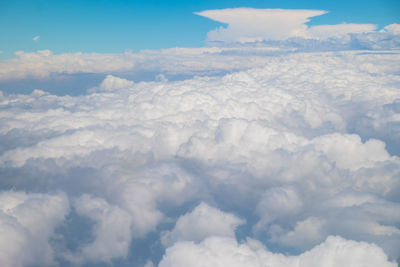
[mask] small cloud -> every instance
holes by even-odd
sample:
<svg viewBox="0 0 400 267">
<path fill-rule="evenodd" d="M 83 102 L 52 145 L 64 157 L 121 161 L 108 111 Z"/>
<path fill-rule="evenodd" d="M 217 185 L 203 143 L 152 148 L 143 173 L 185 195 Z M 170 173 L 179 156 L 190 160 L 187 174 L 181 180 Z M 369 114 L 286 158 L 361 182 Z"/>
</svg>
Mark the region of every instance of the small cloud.
<svg viewBox="0 0 400 267">
<path fill-rule="evenodd" d="M 41 35 L 38 35 L 34 37 L 33 40 L 33 41 L 37 42 L 39 40 L 40 36 Z"/>
</svg>

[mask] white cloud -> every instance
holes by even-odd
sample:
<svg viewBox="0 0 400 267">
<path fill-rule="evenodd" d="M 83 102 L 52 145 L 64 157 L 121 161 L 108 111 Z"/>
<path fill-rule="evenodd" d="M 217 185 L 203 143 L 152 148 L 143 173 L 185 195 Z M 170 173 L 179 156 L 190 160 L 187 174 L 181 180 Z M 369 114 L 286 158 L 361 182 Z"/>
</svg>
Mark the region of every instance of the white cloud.
<svg viewBox="0 0 400 267">
<path fill-rule="evenodd" d="M 171 259 L 174 250 L 190 245 L 196 253 L 198 247 L 208 251 L 210 236 L 220 235 L 218 243 L 227 253 L 243 247 L 250 256 L 266 249 L 254 249 L 255 240 L 239 245 L 234 239 L 236 227 L 246 219 L 246 224 L 239 228 L 241 237 L 252 236 L 288 255 L 293 251 L 304 252 L 321 243 L 330 235 L 339 235 L 358 242 L 334 239 L 322 245 L 340 248 L 353 244 L 360 255 L 381 255 L 376 259 L 385 261 L 381 247 L 392 261 L 399 259 L 400 233 L 399 181 L 400 161 L 396 148 L 400 149 L 398 124 L 400 94 L 398 89 L 400 56 L 396 51 L 385 52 L 359 51 L 299 53 L 264 56 L 268 48 L 232 48 L 177 49 L 142 52 L 164 71 L 170 61 L 171 71 L 218 69 L 255 66 L 259 67 L 218 76 L 194 77 L 179 81 L 135 82 L 108 75 L 91 94 L 76 96 L 57 96 L 38 90 L 28 95 L 2 94 L 0 100 L 0 187 L 20 190 L 50 192 L 61 190 L 71 199 L 78 217 L 88 217 L 95 225 L 86 231 L 93 234 L 92 240 L 75 240 L 75 250 L 65 246 L 66 253 L 55 246 L 49 249 L 56 260 L 68 254 L 73 261 L 91 263 L 98 261 L 131 263 L 142 255 L 137 265 L 142 266 L 148 262 L 157 265 L 162 244 L 171 246 L 165 257 Z M 264 252 L 274 258 L 291 261 L 292 257 Z M 210 203 L 224 212 L 203 204 L 192 210 L 193 204 Z M 30 225 L 22 228 L 26 231 L 37 229 Z M 44 266 L 50 261 L 34 259 Z M 50 234 L 40 241 L 45 245 Z M 376 244 L 367 246 L 359 240 Z M 58 57 L 50 53 L 41 57 Z M 307 256 L 292 256 L 297 260 Z M 198 243 L 180 242 L 190 240 Z"/>
<path fill-rule="evenodd" d="M 388 261 L 387 257 L 382 249 L 373 244 L 348 240 L 336 236 L 332 236 L 327 238 L 325 242 L 298 256 L 287 256 L 270 252 L 258 242 L 254 240 L 249 240 L 245 243 L 239 244 L 233 239 L 229 238 L 212 237 L 199 244 L 191 242 L 181 242 L 166 250 L 166 253 L 159 265 L 160 267 L 201 266 L 233 266 L 237 267 L 244 266 L 258 267 L 267 266 L 303 267 L 308 266 L 352 266 L 356 267 L 360 266 L 369 267 L 380 266 L 395 267 L 396 263 Z"/>
<path fill-rule="evenodd" d="M 107 76 L 100 85 L 99 88 L 100 90 L 105 91 L 109 91 L 124 88 L 128 88 L 133 86 L 134 82 L 124 79 L 116 77 L 111 75 L 107 75 Z"/>
<path fill-rule="evenodd" d="M 168 246 L 178 241 L 190 241 L 199 242 L 208 237 L 213 235 L 218 236 L 235 237 L 235 228 L 245 221 L 232 214 L 223 212 L 204 203 L 200 203 L 193 211 L 182 216 L 178 219 L 173 230 L 163 234 L 162 240 L 163 246 Z"/>
<path fill-rule="evenodd" d="M 395 50 L 400 48 L 400 35 L 395 29 L 397 24 L 393 24 L 379 32 L 374 31 L 375 26 L 370 24 L 340 24 L 338 25 L 329 25 L 315 26 L 305 29 L 304 37 L 300 37 L 271 41 L 262 34 L 257 32 L 268 28 L 264 26 L 260 29 L 256 27 L 254 33 L 247 29 L 242 33 L 236 35 L 229 33 L 224 47 L 182 48 L 176 48 L 157 50 L 145 50 L 138 53 L 127 52 L 120 54 L 72 53 L 54 54 L 49 50 L 40 50 L 36 52 L 29 52 L 18 51 L 15 58 L 0 61 L 0 81 L 6 81 L 10 82 L 21 79 L 33 78 L 45 79 L 51 77 L 59 77 L 61 82 L 64 75 L 84 73 L 111 74 L 116 77 L 125 77 L 142 73 L 158 80 L 162 77 L 168 77 L 188 78 L 196 76 L 219 75 L 240 70 L 261 67 L 267 65 L 272 56 L 286 55 L 294 51 L 308 51 L 373 50 Z M 254 43 L 239 44 L 230 42 L 237 39 L 243 41 L 263 41 Z M 279 28 L 276 34 L 289 34 Z M 287 25 L 284 23 L 273 23 L 273 29 L 276 24 Z M 221 28 L 220 32 L 228 31 Z M 370 68 L 377 67 L 372 64 Z M 282 20 L 287 20 L 285 16 Z"/>
<path fill-rule="evenodd" d="M 393 23 L 395 24 L 386 25 L 388 26 L 384 27 L 383 31 L 389 32 L 395 34 L 400 34 L 400 24 L 399 24 Z"/>
<path fill-rule="evenodd" d="M 79 261 L 102 262 L 110 262 L 111 258 L 125 257 L 128 253 L 129 248 L 132 236 L 131 229 L 131 219 L 130 214 L 116 206 L 112 206 L 103 199 L 97 198 L 87 195 L 83 195 L 74 201 L 74 206 L 78 214 L 88 217 L 95 221 L 94 232 L 95 240 L 81 249 L 81 255 L 77 255 L 75 260 Z"/>
<path fill-rule="evenodd" d="M 93 93 L 98 91 L 100 92 L 104 92 L 116 90 L 126 88 L 131 88 L 134 84 L 134 82 L 126 79 L 121 78 L 111 75 L 107 75 L 106 77 L 101 83 L 98 87 L 90 88 L 87 92 Z"/>
<path fill-rule="evenodd" d="M 344 24 L 332 25 L 325 25 L 313 26 L 309 28 L 309 32 L 312 38 L 313 37 L 318 38 L 322 38 L 339 37 L 343 35 L 350 34 L 355 34 L 373 32 L 376 30 L 377 26 L 372 24 L 352 24 L 342 23 Z"/>
<path fill-rule="evenodd" d="M 367 168 L 373 166 L 378 162 L 383 162 L 390 159 L 390 155 L 385 148 L 385 143 L 379 140 L 369 140 L 363 144 L 359 136 L 357 135 L 342 135 L 334 134 L 332 135 L 319 137 L 313 140 L 318 148 L 319 148 L 341 168 L 356 170 L 360 168 Z"/>
<path fill-rule="evenodd" d="M 9 79 L 19 79 L 27 77 L 34 77 L 43 78 L 47 77 L 52 73 L 56 73 L 60 74 L 65 73 L 79 73 L 83 72 L 90 73 L 101 73 L 105 71 L 121 71 L 133 68 L 134 62 L 132 59 L 132 53 L 128 52 L 124 54 L 92 54 L 77 52 L 79 53 L 54 54 L 49 50 L 40 50 L 37 52 L 31 52 L 27 53 L 22 51 L 17 51 L 16 54 L 17 58 L 10 59 L 0 62 L 0 80 Z"/>
<path fill-rule="evenodd" d="M 260 41 L 268 39 L 277 40 L 282 40 L 291 37 L 308 37 L 306 22 L 312 17 L 322 15 L 328 12 L 321 10 L 298 10 L 276 9 L 263 9 L 241 8 L 233 9 L 210 10 L 194 13 L 196 14 L 220 22 L 229 24 L 227 28 L 221 27 L 208 33 L 207 41 L 240 42 L 249 42 Z"/>
<path fill-rule="evenodd" d="M 34 37 L 33 40 L 33 41 L 37 42 L 40 38 L 40 35 L 38 35 Z"/>
<path fill-rule="evenodd" d="M 51 265 L 55 263 L 53 250 L 49 243 L 49 239 L 54 233 L 55 227 L 61 223 L 68 212 L 69 206 L 67 197 L 61 193 L 52 195 L 40 194 L 27 194 L 22 192 L 2 191 L 0 195 L 0 266 L 13 267 L 32 265 Z"/>
<path fill-rule="evenodd" d="M 210 42 L 240 43 L 253 42 L 257 42 L 269 40 L 285 40 L 291 38 L 313 38 L 322 39 L 341 36 L 352 33 L 355 34 L 359 33 L 372 32 L 376 30 L 376 26 L 371 24 L 354 24 L 322 25 L 309 27 L 305 24 L 313 17 L 318 16 L 328 13 L 326 11 L 320 10 L 300 10 L 278 9 L 233 8 L 235 9 L 210 10 L 194 13 L 196 14 L 222 23 L 226 23 L 227 27 L 220 27 L 215 30 L 211 31 L 207 34 L 207 41 Z"/>
</svg>

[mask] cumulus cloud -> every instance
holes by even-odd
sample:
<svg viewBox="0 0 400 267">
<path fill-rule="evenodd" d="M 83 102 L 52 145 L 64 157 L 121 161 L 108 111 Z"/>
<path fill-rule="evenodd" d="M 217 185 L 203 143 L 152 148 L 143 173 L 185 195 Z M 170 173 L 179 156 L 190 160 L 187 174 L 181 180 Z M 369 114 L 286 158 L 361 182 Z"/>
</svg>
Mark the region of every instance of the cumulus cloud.
<svg viewBox="0 0 400 267">
<path fill-rule="evenodd" d="M 134 82 L 126 79 L 121 78 L 111 75 L 107 75 L 106 77 L 101 83 L 98 87 L 92 88 L 88 91 L 90 92 L 103 91 L 109 91 L 116 90 L 124 88 L 128 88 L 133 86 Z"/>
<path fill-rule="evenodd" d="M 108 262 L 113 258 L 123 257 L 127 255 L 131 239 L 131 219 L 128 213 L 120 208 L 109 204 L 103 199 L 93 197 L 86 194 L 75 200 L 74 207 L 79 215 L 86 216 L 95 221 L 94 232 L 95 240 L 81 249 L 81 255 L 78 255 L 75 261 Z"/>
<path fill-rule="evenodd" d="M 399 260 L 400 233 L 399 178 L 400 169 L 399 148 L 399 54 L 395 51 L 356 51 L 268 54 L 266 47 L 235 48 L 173 49 L 160 52 L 144 52 L 161 71 L 170 61 L 171 71 L 205 70 L 211 66 L 221 70 L 231 63 L 240 69 L 224 75 L 196 77 L 175 81 L 161 78 L 157 81 L 135 82 L 110 74 L 92 91 L 80 96 L 57 96 L 38 90 L 26 95 L 0 93 L 0 189 L 12 199 L 40 199 L 37 209 L 25 208 L 19 213 L 10 213 L 8 208 L 1 209 L 5 223 L 0 228 L 19 237 L 7 237 L 7 247 L 13 250 L 4 254 L 4 261 L 12 265 L 36 264 L 43 266 L 69 261 L 78 264 L 98 264 L 157 265 L 166 250 L 161 266 L 176 264 L 196 265 L 204 262 L 193 263 L 191 255 L 228 267 L 229 260 L 248 266 L 267 263 L 300 266 L 337 263 L 342 259 L 351 264 L 394 265 L 390 261 Z M 56 228 L 68 213 L 69 201 L 76 216 L 90 221 L 87 231 L 92 235 L 90 240 L 77 240 L 72 250 L 67 244 L 63 250 L 49 242 Z M 38 231 L 37 223 L 21 224 L 21 218 L 34 218 L 47 231 Z M 282 254 L 269 252 L 264 246 L 279 250 Z M 236 233 L 239 241 L 251 236 L 251 241 L 237 243 Z M 26 256 L 18 259 L 15 255 L 24 250 Z M 12 188 L 29 193 L 9 193 Z M 47 253 L 35 253 L 41 247 Z M 185 51 L 185 56 L 178 58 L 180 51 Z M 43 245 L 33 247 L 30 242 Z"/>
<path fill-rule="evenodd" d="M 62 223 L 69 210 L 69 203 L 65 194 L 61 193 L 52 195 L 42 194 L 27 194 L 22 192 L 6 191 L 0 192 L 0 231 L 1 235 L 0 244 L 0 266 L 13 267 L 32 265 L 51 265 L 55 263 L 53 250 L 49 243 L 49 239 L 54 233 L 55 227 Z"/>
<path fill-rule="evenodd" d="M 254 35 L 246 26 L 244 30 L 236 35 L 228 38 L 226 42 L 213 47 L 191 48 L 176 48 L 156 50 L 146 50 L 135 53 L 129 51 L 119 54 L 73 53 L 54 54 L 49 50 L 41 50 L 34 52 L 17 51 L 15 58 L 0 61 L 0 82 L 11 82 L 21 79 L 40 79 L 44 80 L 56 77 L 60 83 L 64 79 L 63 75 L 76 75 L 82 73 L 91 73 L 119 77 L 134 77 L 149 76 L 148 80 L 161 81 L 174 80 L 199 76 L 219 76 L 237 71 L 263 67 L 268 63 L 272 56 L 287 55 L 293 52 L 339 51 L 350 50 L 398 50 L 400 46 L 400 35 L 395 24 L 390 25 L 377 33 L 375 25 L 367 24 L 351 24 L 325 25 L 309 27 L 301 26 L 304 30 L 291 30 L 295 32 L 304 32 L 304 36 L 300 37 L 295 34 L 291 37 L 272 40 L 266 37 L 269 33 L 262 34 L 257 32 L 269 28 L 256 26 Z M 284 23 L 273 22 L 273 29 L 277 25 L 287 25 Z M 278 29 L 276 34 L 285 34 L 284 30 Z M 218 31 L 225 32 L 224 27 Z M 284 15 L 283 21 L 288 20 Z M 101 90 L 107 90 L 104 86 Z M 111 83 L 111 79 L 106 82 Z"/>
<path fill-rule="evenodd" d="M 235 230 L 237 226 L 244 223 L 245 221 L 231 214 L 223 212 L 204 203 L 200 203 L 193 211 L 182 216 L 178 219 L 174 228 L 172 231 L 164 233 L 162 239 L 162 243 L 166 246 L 170 245 L 178 241 L 190 241 L 199 242 L 206 238 L 206 237 L 215 235 L 218 236 L 235 237 Z"/>
<path fill-rule="evenodd" d="M 387 32 L 395 34 L 400 34 L 400 24 L 393 23 L 395 24 L 391 24 L 383 28 L 385 29 L 381 30 L 384 32 Z"/>
<path fill-rule="evenodd" d="M 240 43 L 253 42 L 258 42 L 268 40 L 285 40 L 291 38 L 303 38 L 308 39 L 310 38 L 323 39 L 345 35 L 352 33 L 353 34 L 372 32 L 376 30 L 376 26 L 371 24 L 354 24 L 322 25 L 309 27 L 306 24 L 312 17 L 319 16 L 327 13 L 327 11 L 319 10 L 301 10 L 277 9 L 233 8 L 235 9 L 208 10 L 195 13 L 195 14 L 223 23 L 228 24 L 226 28 L 222 26 L 208 33 L 207 38 L 208 42 Z"/>
<path fill-rule="evenodd" d="M 298 256 L 286 256 L 282 254 L 272 253 L 268 249 L 258 242 L 250 239 L 246 242 L 241 244 L 230 238 L 212 237 L 199 244 L 191 242 L 181 242 L 166 250 L 166 254 L 158 266 L 163 267 L 173 266 L 175 267 L 186 266 L 266 266 L 304 267 L 306 266 L 340 266 L 344 265 L 351 266 L 388 266 L 395 267 L 395 263 L 388 261 L 387 257 L 382 249 L 373 244 L 348 240 L 342 238 L 337 236 L 330 236 L 323 243 L 304 253 Z"/>
<path fill-rule="evenodd" d="M 242 8 L 236 8 L 234 9 L 210 10 L 194 13 L 196 14 L 220 22 L 228 24 L 227 28 L 221 27 L 213 31 L 209 32 L 207 37 L 208 41 L 239 42 L 248 42 L 261 41 L 266 39 L 281 40 L 293 37 L 307 37 L 307 27 L 305 24 L 311 17 L 323 15 L 328 12 L 321 10 L 300 10 L 278 9 L 264 9 Z"/>
</svg>

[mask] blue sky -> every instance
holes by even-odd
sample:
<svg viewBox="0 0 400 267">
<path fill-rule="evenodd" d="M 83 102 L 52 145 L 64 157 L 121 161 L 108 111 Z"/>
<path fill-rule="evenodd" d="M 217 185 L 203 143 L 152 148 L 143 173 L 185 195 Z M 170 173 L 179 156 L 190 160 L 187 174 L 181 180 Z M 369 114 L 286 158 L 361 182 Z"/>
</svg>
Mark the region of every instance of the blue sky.
<svg viewBox="0 0 400 267">
<path fill-rule="evenodd" d="M 211 9 L 217 9 L 239 7 L 270 8 L 301 9 L 320 9 L 330 11 L 322 16 L 313 18 L 309 25 L 346 23 L 369 23 L 376 24 L 380 28 L 392 23 L 400 23 L 400 2 L 395 0 L 319 1 L 314 0 L 302 1 L 288 0 L 290 1 L 264 0 L 231 1 L 223 0 L 186 1 L 178 0 L 173 1 L 147 0 L 123 1 L 97 0 L 80 1 L 18 0 L 2 0 L 0 4 L 0 44 L 1 58 L 8 58 L 13 56 L 14 52 L 19 50 L 30 51 L 49 49 L 55 53 L 74 52 L 80 51 L 84 52 L 113 53 L 129 50 L 136 52 L 143 49 L 156 49 L 174 47 L 199 47 L 204 45 L 205 36 L 207 32 L 217 27 L 219 23 L 193 14 L 193 12 Z M 33 41 L 34 36 L 41 36 L 37 42 Z"/>
</svg>

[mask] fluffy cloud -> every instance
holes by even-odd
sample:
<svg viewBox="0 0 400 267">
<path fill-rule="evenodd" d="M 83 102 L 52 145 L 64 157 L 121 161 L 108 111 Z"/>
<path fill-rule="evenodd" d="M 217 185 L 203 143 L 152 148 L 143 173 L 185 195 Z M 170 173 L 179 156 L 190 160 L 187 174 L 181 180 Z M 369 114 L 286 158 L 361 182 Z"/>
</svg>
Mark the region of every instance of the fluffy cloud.
<svg viewBox="0 0 400 267">
<path fill-rule="evenodd" d="M 388 266 L 395 267 L 395 263 L 388 261 L 387 257 L 383 251 L 375 245 L 362 242 L 357 242 L 344 239 L 340 237 L 332 236 L 327 238 L 325 242 L 298 256 L 287 256 L 270 252 L 263 245 L 256 241 L 249 239 L 246 243 L 238 244 L 235 240 L 230 238 L 212 237 L 199 244 L 191 242 L 184 242 L 178 243 L 172 247 L 167 249 L 166 254 L 159 265 L 160 267 L 201 266 L 252 266 L 259 267 L 263 266 L 290 267 L 320 266 L 322 267 L 347 265 L 348 266 Z"/>
<path fill-rule="evenodd" d="M 19 79 L 27 77 L 47 78 L 52 73 L 58 74 L 67 73 L 79 73 L 83 72 L 90 73 L 101 73 L 107 71 L 109 72 L 118 70 L 121 71 L 133 68 L 134 62 L 132 59 L 132 53 L 128 52 L 124 54 L 90 54 L 78 52 L 79 53 L 54 54 L 49 50 L 41 50 L 37 52 L 29 52 L 17 51 L 16 56 L 18 57 L 0 62 L 0 80 L 11 79 Z"/>
<path fill-rule="evenodd" d="M 227 28 L 221 27 L 208 33 L 207 38 L 207 42 L 224 42 L 231 43 L 237 42 L 241 43 L 252 42 L 256 42 L 268 40 L 285 40 L 291 38 L 311 38 L 324 39 L 332 37 L 336 37 L 352 33 L 353 34 L 371 32 L 376 31 L 376 26 L 371 24 L 352 24 L 324 25 L 308 27 L 306 24 L 312 17 L 318 16 L 328 13 L 322 10 L 299 10 L 277 9 L 263 9 L 241 8 L 233 9 L 210 10 L 194 13 L 219 22 L 228 24 Z"/>
<path fill-rule="evenodd" d="M 24 249 L 35 252 L 27 240 L 38 240 L 58 264 L 61 259 L 81 264 L 103 261 L 110 264 L 157 265 L 167 247 L 162 265 L 181 262 L 183 256 L 215 252 L 215 264 L 226 263 L 233 250 L 248 256 L 235 261 L 244 264 L 262 264 L 264 256 L 289 265 L 301 260 L 310 265 L 311 260 L 335 262 L 342 258 L 356 265 L 365 256 L 371 264 L 388 264 L 385 254 L 393 261 L 399 259 L 400 234 L 399 179 L 400 168 L 399 117 L 399 54 L 395 52 L 356 51 L 270 54 L 267 58 L 268 48 L 213 48 L 144 52 L 161 71 L 170 61 L 171 71 L 202 71 L 212 66 L 220 70 L 232 63 L 231 69 L 252 66 L 258 67 L 217 76 L 195 77 L 177 81 L 134 82 L 111 75 L 90 92 L 79 96 L 57 96 L 38 90 L 26 95 L 0 94 L 0 187 L 41 193 L 20 193 L 27 198 L 40 195 L 49 204 L 55 196 L 47 192 L 64 191 L 62 203 L 71 201 L 76 216 L 89 219 L 92 223 L 87 230 L 93 238 L 88 241 L 78 240 L 75 250 L 48 245 L 53 231 L 68 211 L 63 205 L 40 216 L 49 230 L 39 237 L 8 238 L 8 247 L 15 247 L 15 254 Z M 254 240 L 239 244 L 234 237 L 238 227 L 238 237 L 251 237 L 286 254 L 297 253 L 301 256 L 285 256 L 269 252 Z M 39 259 L 26 252 L 26 264 L 50 265 L 52 257 Z M 23 231 L 38 232 L 33 224 L 20 226 Z M 8 253 L 3 258 L 12 264 L 19 259 Z M 339 238 L 326 238 L 332 235 L 343 236 L 346 240 Z M 38 214 L 50 207 L 43 205 Z M 6 215 L 9 221 L 17 215 Z M 186 56 L 177 56 L 182 50 Z"/>
<path fill-rule="evenodd" d="M 179 241 L 190 241 L 199 242 L 206 238 L 206 237 L 215 235 L 218 236 L 235 237 L 235 230 L 237 226 L 244 223 L 244 221 L 233 215 L 228 213 L 225 213 L 204 203 L 201 203 L 190 213 L 183 215 L 178 219 L 174 228 L 172 231 L 164 233 L 162 240 L 163 244 L 167 246 Z"/>
<path fill-rule="evenodd" d="M 357 50 L 397 50 L 400 46 L 400 35 L 398 31 L 398 24 L 389 25 L 379 32 L 374 31 L 375 26 L 370 24 L 341 24 L 339 25 L 326 25 L 309 27 L 305 30 L 308 37 L 293 37 L 280 40 L 272 40 L 255 33 L 253 37 L 242 37 L 241 33 L 234 38 L 255 42 L 241 44 L 237 43 L 221 44 L 217 47 L 189 48 L 176 48 L 157 50 L 145 50 L 138 53 L 128 52 L 120 54 L 72 53 L 54 54 L 49 50 L 41 50 L 29 53 L 21 51 L 16 52 L 16 58 L 0 61 L 0 82 L 6 85 L 20 79 L 40 79 L 44 81 L 49 78 L 57 78 L 57 83 L 62 83 L 66 76 L 84 73 L 92 73 L 106 76 L 112 74 L 101 86 L 100 90 L 109 90 L 118 84 L 116 80 L 112 81 L 111 77 L 148 77 L 148 80 L 160 80 L 160 76 L 172 80 L 180 80 L 197 76 L 220 76 L 227 73 L 254 68 L 262 67 L 268 64 L 272 56 L 287 55 L 294 52 Z M 245 34 L 251 34 L 251 30 L 245 29 Z M 285 33 L 279 29 L 278 34 Z M 127 84 L 117 86 L 131 86 Z M 282 26 L 286 23 L 277 23 Z M 219 30 L 224 33 L 224 28 Z"/>
<path fill-rule="evenodd" d="M 383 31 L 386 32 L 392 33 L 395 34 L 400 34 L 400 24 L 398 24 L 394 23 L 396 24 L 391 24 L 385 27 L 384 27 Z"/>
<path fill-rule="evenodd" d="M 55 263 L 53 250 L 49 243 L 49 239 L 54 233 L 55 227 L 61 223 L 68 212 L 69 208 L 69 204 L 66 195 L 61 193 L 52 195 L 40 194 L 28 194 L 20 192 L 8 191 L 2 191 L 0 194 L 0 262 L 1 266 L 10 267 L 14 267 L 32 265 L 51 265 Z"/>
<path fill-rule="evenodd" d="M 209 32 L 207 37 L 208 41 L 239 42 L 248 42 L 261 41 L 266 39 L 281 40 L 291 37 L 307 37 L 307 27 L 305 24 L 312 17 L 322 15 L 328 12 L 321 10 L 296 10 L 274 9 L 235 8 L 236 9 L 209 10 L 195 13 L 196 14 L 220 22 L 228 24 L 227 28 L 220 27 L 216 30 Z"/>
<path fill-rule="evenodd" d="M 95 198 L 88 195 L 84 195 L 75 200 L 74 207 L 79 215 L 86 216 L 95 221 L 94 232 L 95 240 L 81 249 L 81 253 L 75 261 L 82 261 L 82 260 L 95 262 L 98 261 L 109 262 L 113 258 L 126 256 L 129 248 L 132 234 L 131 233 L 131 219 L 128 213 L 120 208 L 108 204 L 104 199 Z"/>
</svg>

